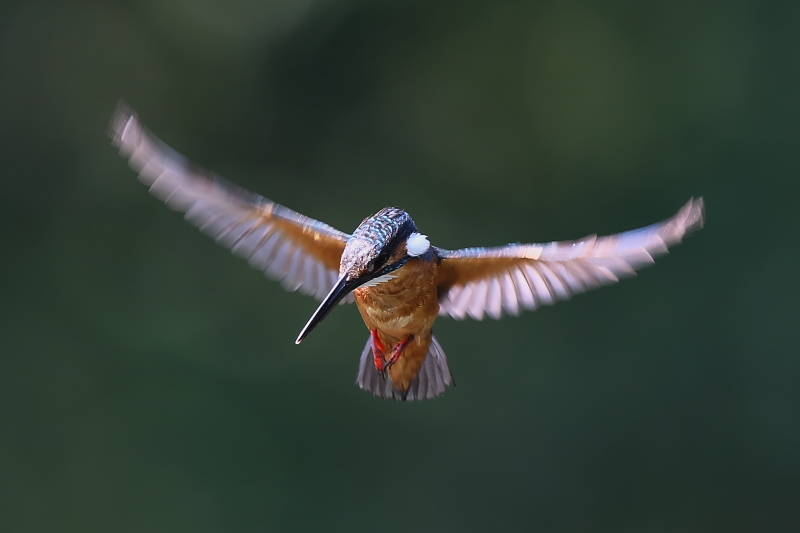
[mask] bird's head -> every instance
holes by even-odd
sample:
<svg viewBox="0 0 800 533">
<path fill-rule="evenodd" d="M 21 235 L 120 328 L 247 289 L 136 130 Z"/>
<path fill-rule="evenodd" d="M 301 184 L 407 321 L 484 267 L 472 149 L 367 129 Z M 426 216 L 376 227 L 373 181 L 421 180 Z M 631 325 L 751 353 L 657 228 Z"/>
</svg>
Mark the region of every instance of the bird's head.
<svg viewBox="0 0 800 533">
<path fill-rule="evenodd" d="M 348 240 L 341 258 L 339 276 L 336 283 L 317 309 L 299 335 L 296 343 L 300 343 L 327 315 L 343 298 L 358 287 L 376 285 L 390 280 L 395 277 L 392 273 L 404 265 L 411 259 L 417 257 L 429 257 L 431 253 L 430 244 L 426 236 L 419 233 L 409 214 L 400 208 L 387 207 L 363 221 Z"/>
</svg>

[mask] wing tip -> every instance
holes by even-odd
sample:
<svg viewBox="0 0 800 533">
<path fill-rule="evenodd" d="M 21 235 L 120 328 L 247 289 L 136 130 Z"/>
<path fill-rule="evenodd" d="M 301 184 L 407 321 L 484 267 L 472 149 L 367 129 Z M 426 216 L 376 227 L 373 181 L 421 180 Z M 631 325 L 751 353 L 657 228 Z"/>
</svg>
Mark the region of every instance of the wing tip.
<svg viewBox="0 0 800 533">
<path fill-rule="evenodd" d="M 126 101 L 121 99 L 117 104 L 107 128 L 107 134 L 111 139 L 113 144 L 118 147 L 122 147 L 124 134 L 131 121 L 138 122 L 138 117 L 135 111 L 128 105 Z"/>
<path fill-rule="evenodd" d="M 679 243 L 685 238 L 704 227 L 706 211 L 704 198 L 701 196 L 696 197 L 692 197 L 676 214 L 673 218 L 668 221 L 664 227 L 668 231 L 661 235 L 667 247 L 671 247 Z"/>
<path fill-rule="evenodd" d="M 682 220 L 685 231 L 687 235 L 692 232 L 702 229 L 705 225 L 706 211 L 704 197 L 698 196 L 690 199 L 679 212 L 678 217 Z"/>
</svg>

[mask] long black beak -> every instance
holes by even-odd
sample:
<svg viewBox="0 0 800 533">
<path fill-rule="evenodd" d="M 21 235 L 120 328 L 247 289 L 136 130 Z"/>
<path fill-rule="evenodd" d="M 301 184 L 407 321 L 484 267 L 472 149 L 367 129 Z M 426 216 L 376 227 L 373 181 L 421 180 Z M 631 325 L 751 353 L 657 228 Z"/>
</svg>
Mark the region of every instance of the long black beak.
<svg viewBox="0 0 800 533">
<path fill-rule="evenodd" d="M 364 282 L 366 280 L 353 279 L 355 280 L 348 280 L 346 275 L 342 275 L 311 317 L 297 338 L 296 344 L 300 344 L 306 337 L 331 311 L 344 297 Z"/>
</svg>

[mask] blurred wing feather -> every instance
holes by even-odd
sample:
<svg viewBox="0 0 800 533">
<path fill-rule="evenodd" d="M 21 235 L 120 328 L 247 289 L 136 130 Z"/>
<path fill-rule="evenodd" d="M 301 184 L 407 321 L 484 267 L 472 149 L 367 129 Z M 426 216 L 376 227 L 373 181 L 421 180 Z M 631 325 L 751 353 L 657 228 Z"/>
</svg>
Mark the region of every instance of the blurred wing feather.
<svg viewBox="0 0 800 533">
<path fill-rule="evenodd" d="M 297 290 L 322 300 L 337 280 L 340 259 L 349 235 L 232 184 L 212 173 L 195 165 L 166 145 L 141 124 L 136 114 L 121 103 L 111 121 L 109 134 L 113 142 L 154 196 L 164 201 L 170 208 L 184 213 L 185 219 L 237 255 L 246 258 L 253 267 L 263 270 L 268 277 L 282 281 L 285 288 L 292 291 Z"/>
<path fill-rule="evenodd" d="M 542 305 L 549 305 L 594 288 L 614 283 L 625 277 L 633 276 L 637 270 L 654 262 L 654 257 L 666 253 L 669 247 L 679 243 L 688 234 L 702 227 L 704 218 L 704 203 L 702 198 L 693 198 L 672 218 L 644 228 L 604 237 L 590 236 L 577 241 L 542 244 L 515 244 L 493 248 L 473 248 L 450 251 L 436 248 L 442 263 L 436 275 L 440 298 L 440 314 L 462 319 L 469 317 L 480 320 L 487 316 L 498 319 L 504 314 L 517 315 L 524 309 L 533 310 Z"/>
</svg>

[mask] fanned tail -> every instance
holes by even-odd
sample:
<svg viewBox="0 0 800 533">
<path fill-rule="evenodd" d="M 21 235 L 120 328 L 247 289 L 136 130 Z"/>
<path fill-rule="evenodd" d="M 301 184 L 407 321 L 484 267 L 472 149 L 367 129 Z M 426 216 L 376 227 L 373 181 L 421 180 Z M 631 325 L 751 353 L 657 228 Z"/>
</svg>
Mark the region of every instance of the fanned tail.
<svg viewBox="0 0 800 533">
<path fill-rule="evenodd" d="M 436 397 L 444 393 L 447 387 L 454 384 L 447 362 L 445 354 L 436 338 L 432 337 L 428 352 L 417 376 L 412 382 L 408 390 L 404 391 L 395 389 L 391 379 L 387 373 L 385 381 L 377 371 L 374 364 L 371 337 L 367 342 L 361 356 L 358 375 L 356 382 L 360 388 L 367 391 L 380 398 L 389 398 L 400 401 L 410 401 L 427 399 Z"/>
</svg>

